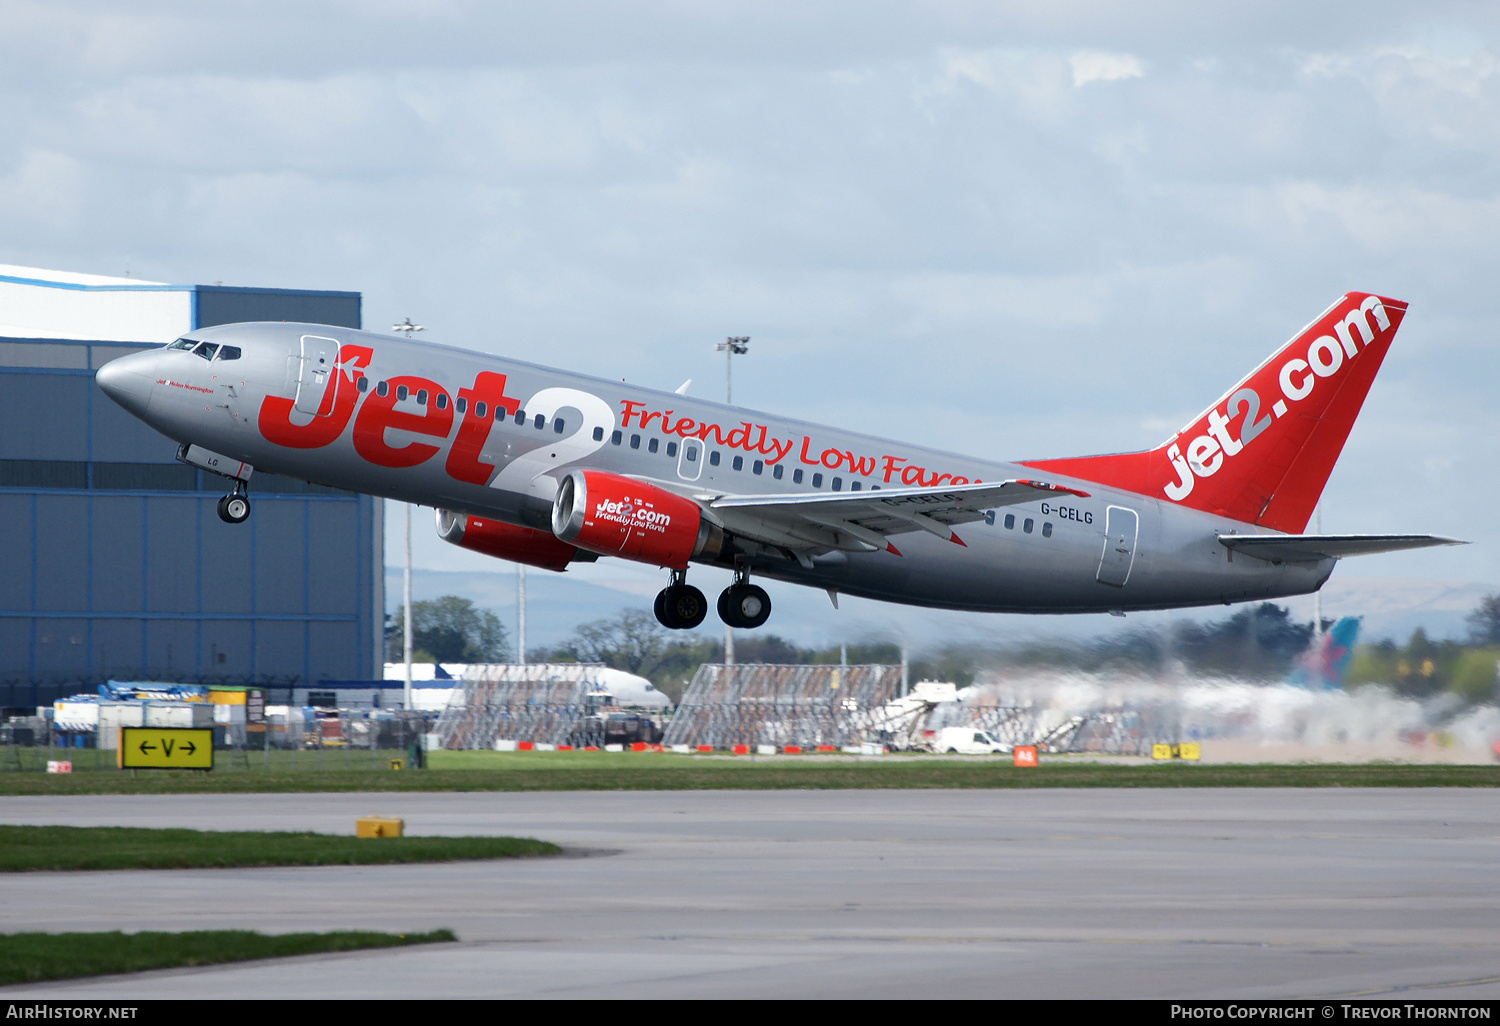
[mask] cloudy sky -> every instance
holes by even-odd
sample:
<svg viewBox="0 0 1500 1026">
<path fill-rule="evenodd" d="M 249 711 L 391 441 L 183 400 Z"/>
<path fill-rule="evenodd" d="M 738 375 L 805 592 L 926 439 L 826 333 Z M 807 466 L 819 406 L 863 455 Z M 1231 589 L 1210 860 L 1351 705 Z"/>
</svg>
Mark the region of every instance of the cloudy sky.
<svg viewBox="0 0 1500 1026">
<path fill-rule="evenodd" d="M 988 456 L 1025 458 L 1155 445 L 1347 289 L 1377 291 L 1413 305 L 1324 497 L 1327 531 L 1433 531 L 1475 540 L 1467 549 L 1350 560 L 1337 575 L 1500 583 L 1500 551 L 1491 540 L 1500 456 L 1494 283 L 1500 273 L 1500 9 L 1492 4 L 838 2 L 488 3 L 78 3 L 5 0 L 0 22 L 0 262 L 166 280 L 361 290 L 371 328 L 412 316 L 439 340 L 673 388 L 690 377 L 698 394 L 721 395 L 723 367 L 712 343 L 729 334 L 752 336 L 751 353 L 736 369 L 736 399 L 749 405 Z M 483 565 L 434 541 L 422 516 L 417 562 L 432 569 L 477 570 Z M 598 569 L 589 581 L 649 592 L 654 573 Z"/>
</svg>

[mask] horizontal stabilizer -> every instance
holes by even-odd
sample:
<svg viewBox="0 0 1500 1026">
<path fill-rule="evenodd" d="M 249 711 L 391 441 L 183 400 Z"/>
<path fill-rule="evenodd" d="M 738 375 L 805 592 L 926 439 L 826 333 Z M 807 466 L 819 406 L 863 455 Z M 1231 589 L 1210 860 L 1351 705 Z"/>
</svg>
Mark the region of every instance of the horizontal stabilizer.
<svg viewBox="0 0 1500 1026">
<path fill-rule="evenodd" d="M 1218 540 L 1227 548 L 1273 562 L 1314 562 L 1326 558 L 1338 559 L 1352 556 L 1382 553 L 1444 545 L 1469 544 L 1461 540 L 1431 535 L 1305 535 L 1221 535 Z"/>
</svg>

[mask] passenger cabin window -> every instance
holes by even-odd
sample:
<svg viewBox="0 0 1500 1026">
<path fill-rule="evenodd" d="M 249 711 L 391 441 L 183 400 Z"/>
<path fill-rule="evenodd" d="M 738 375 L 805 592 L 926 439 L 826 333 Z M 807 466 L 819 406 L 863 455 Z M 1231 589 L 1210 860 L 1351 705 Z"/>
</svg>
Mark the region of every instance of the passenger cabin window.
<svg viewBox="0 0 1500 1026">
<path fill-rule="evenodd" d="M 389 386 L 387 381 L 383 380 L 378 382 L 376 388 L 376 394 L 381 397 L 386 397 L 389 392 Z"/>
<path fill-rule="evenodd" d="M 361 375 L 356 381 L 356 387 L 358 392 L 365 393 L 368 389 L 369 382 L 367 377 Z M 231 347 L 225 347 L 226 349 Z"/>
<path fill-rule="evenodd" d="M 542 414 L 536 414 L 534 420 L 534 427 L 539 430 L 543 428 L 545 423 L 545 416 Z"/>
<path fill-rule="evenodd" d="M 684 453 L 685 457 L 688 462 L 695 462 L 697 458 L 698 452 L 697 448 L 689 448 Z"/>
<path fill-rule="evenodd" d="M 796 484 L 802 484 L 804 477 L 804 472 L 802 468 L 795 468 L 793 474 L 793 482 Z"/>
<path fill-rule="evenodd" d="M 640 448 L 641 436 L 638 434 L 632 434 L 630 441 L 630 448 L 637 450 Z"/>
<path fill-rule="evenodd" d="M 1028 534 L 1033 532 L 1034 524 L 1034 520 L 1028 517 L 1023 524 L 1023 531 Z"/>
<path fill-rule="evenodd" d="M 710 453 L 709 462 L 711 466 L 718 466 L 720 463 L 721 455 L 719 451 L 716 450 Z"/>
<path fill-rule="evenodd" d="M 812 486 L 816 488 L 822 488 L 823 474 L 815 472 L 812 476 Z"/>
<path fill-rule="evenodd" d="M 564 421 L 560 418 L 554 420 L 554 433 L 561 434 L 564 432 Z"/>
<path fill-rule="evenodd" d="M 852 491 L 861 491 L 861 482 L 856 480 L 851 482 L 850 489 Z"/>
<path fill-rule="evenodd" d="M 611 439 L 611 443 L 615 445 L 620 445 L 623 438 L 623 433 L 619 430 L 612 431 Z"/>
<path fill-rule="evenodd" d="M 1043 537 L 1051 538 L 1053 531 L 1053 524 L 1050 522 L 1044 522 L 1042 532 Z"/>
<path fill-rule="evenodd" d="M 592 436 L 594 441 L 598 442 L 603 440 L 604 430 L 601 426 L 595 426 Z"/>
<path fill-rule="evenodd" d="M 648 451 L 651 453 L 657 453 L 659 449 L 660 440 L 654 437 L 648 441 Z"/>
<path fill-rule="evenodd" d="M 780 481 L 784 475 L 784 467 L 780 464 L 773 465 L 772 474 L 773 478 Z"/>
<path fill-rule="evenodd" d="M 1007 514 L 1004 519 L 1004 527 L 1007 529 L 1014 529 L 1016 519 L 1014 514 Z"/>
<path fill-rule="evenodd" d="M 732 462 L 732 469 L 736 471 L 742 471 L 744 463 L 742 456 L 734 455 Z"/>
<path fill-rule="evenodd" d="M 670 458 L 675 458 L 679 447 L 675 441 L 668 441 L 666 448 L 666 455 Z"/>
<path fill-rule="evenodd" d="M 482 418 L 486 417 L 488 410 L 487 404 L 481 400 L 475 403 L 475 417 Z M 466 401 L 462 398 L 458 400 L 461 405 Z M 459 409 L 462 410 L 462 405 Z"/>
<path fill-rule="evenodd" d="M 436 397 L 436 405 L 439 410 L 447 409 L 449 400 L 447 394 L 443 392 L 439 392 Z"/>
<path fill-rule="evenodd" d="M 404 385 L 400 385 L 397 389 L 397 397 L 398 401 L 403 401 L 408 397 L 409 393 L 408 387 Z"/>
<path fill-rule="evenodd" d="M 417 392 L 416 400 L 419 405 L 427 406 L 429 395 L 426 389 L 422 389 Z"/>
<path fill-rule="evenodd" d="M 467 409 L 467 398 L 460 396 L 455 401 L 455 409 L 457 413 L 464 414 Z M 483 416 L 481 408 L 482 404 L 476 404 L 475 412 L 477 416 Z"/>
<path fill-rule="evenodd" d="M 224 345 L 220 347 L 217 358 L 222 361 L 237 360 L 241 358 L 242 352 L 240 347 Z"/>
<path fill-rule="evenodd" d="M 752 470 L 755 475 L 760 475 L 763 473 L 764 465 L 762 461 L 756 459 L 752 466 Z"/>
<path fill-rule="evenodd" d="M 518 410 L 514 417 L 514 421 L 517 426 L 524 426 L 527 416 L 524 410 Z"/>
</svg>

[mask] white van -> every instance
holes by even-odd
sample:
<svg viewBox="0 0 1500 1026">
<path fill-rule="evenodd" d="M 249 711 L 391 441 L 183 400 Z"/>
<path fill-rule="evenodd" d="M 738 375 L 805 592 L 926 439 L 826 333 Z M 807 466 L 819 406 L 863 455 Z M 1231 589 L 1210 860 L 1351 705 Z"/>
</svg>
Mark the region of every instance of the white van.
<svg viewBox="0 0 1500 1026">
<path fill-rule="evenodd" d="M 944 753 L 971 754 L 1004 754 L 1011 752 L 1011 745 L 1002 742 L 992 733 L 973 727 L 948 727 L 940 730 L 932 740 L 933 751 Z"/>
</svg>

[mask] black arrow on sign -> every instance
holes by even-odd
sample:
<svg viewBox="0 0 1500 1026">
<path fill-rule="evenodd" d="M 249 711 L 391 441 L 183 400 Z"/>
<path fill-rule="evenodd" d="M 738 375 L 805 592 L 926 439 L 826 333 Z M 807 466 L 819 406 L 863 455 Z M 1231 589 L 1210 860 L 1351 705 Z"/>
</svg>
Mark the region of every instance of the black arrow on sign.
<svg viewBox="0 0 1500 1026">
<path fill-rule="evenodd" d="M 182 746 L 186 753 L 190 756 L 196 752 L 196 745 L 191 741 L 185 741 Z"/>
<path fill-rule="evenodd" d="M 144 741 L 143 740 L 139 746 L 139 750 L 144 754 L 155 749 L 155 745 L 151 745 Z"/>
</svg>

